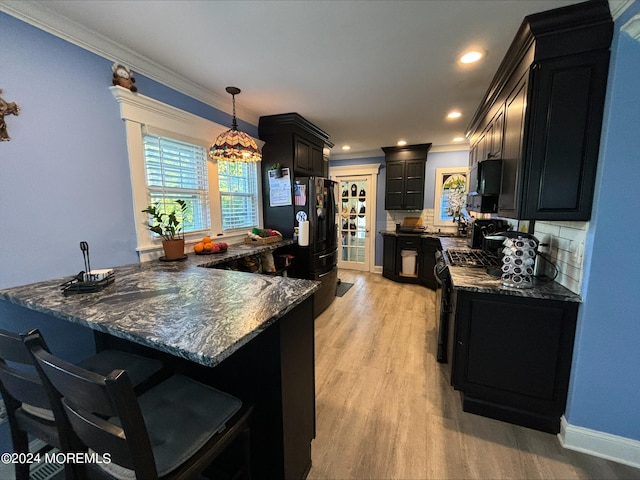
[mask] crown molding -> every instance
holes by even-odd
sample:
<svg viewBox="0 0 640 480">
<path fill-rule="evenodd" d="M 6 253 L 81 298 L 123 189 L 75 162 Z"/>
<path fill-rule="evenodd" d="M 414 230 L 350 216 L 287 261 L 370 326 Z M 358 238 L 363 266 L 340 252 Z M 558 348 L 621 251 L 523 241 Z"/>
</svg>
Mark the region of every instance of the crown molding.
<svg viewBox="0 0 640 480">
<path fill-rule="evenodd" d="M 16 18 L 68 42 L 109 60 L 125 65 L 135 72 L 150 78 L 164 85 L 226 113 L 232 114 L 232 104 L 228 94 L 218 94 L 137 53 L 129 48 L 74 21 L 49 9 L 44 2 L 39 2 L 31 0 L 0 0 L 0 10 Z M 257 125 L 259 118 L 258 114 L 248 109 L 236 106 L 237 116 L 250 124 Z"/>
<path fill-rule="evenodd" d="M 634 0 L 608 0 L 611 15 L 614 21 L 632 4 Z"/>
<path fill-rule="evenodd" d="M 640 14 L 637 14 L 629 20 L 621 27 L 621 31 L 628 33 L 631 37 L 637 41 L 640 41 Z"/>
</svg>

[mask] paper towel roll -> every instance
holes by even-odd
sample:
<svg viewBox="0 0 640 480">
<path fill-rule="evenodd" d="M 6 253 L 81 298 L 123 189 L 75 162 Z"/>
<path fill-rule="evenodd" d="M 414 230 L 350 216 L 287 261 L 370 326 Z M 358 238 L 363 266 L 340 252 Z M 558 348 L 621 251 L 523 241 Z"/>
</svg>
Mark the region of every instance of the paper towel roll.
<svg viewBox="0 0 640 480">
<path fill-rule="evenodd" d="M 309 221 L 299 221 L 298 244 L 301 246 L 309 246 Z"/>
</svg>

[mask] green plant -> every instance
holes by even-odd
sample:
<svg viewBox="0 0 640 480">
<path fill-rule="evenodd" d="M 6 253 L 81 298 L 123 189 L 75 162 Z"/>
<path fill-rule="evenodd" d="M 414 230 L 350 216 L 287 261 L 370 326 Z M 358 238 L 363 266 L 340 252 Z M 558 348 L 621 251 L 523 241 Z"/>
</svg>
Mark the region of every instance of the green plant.
<svg viewBox="0 0 640 480">
<path fill-rule="evenodd" d="M 165 240 L 183 239 L 184 235 L 182 221 L 185 217 L 188 209 L 188 205 L 182 198 L 175 201 L 180 207 L 178 211 L 174 208 L 171 212 L 167 213 L 162 207 L 159 201 L 143 210 L 142 213 L 150 214 L 150 221 L 143 223 L 153 232 L 160 236 Z"/>
</svg>

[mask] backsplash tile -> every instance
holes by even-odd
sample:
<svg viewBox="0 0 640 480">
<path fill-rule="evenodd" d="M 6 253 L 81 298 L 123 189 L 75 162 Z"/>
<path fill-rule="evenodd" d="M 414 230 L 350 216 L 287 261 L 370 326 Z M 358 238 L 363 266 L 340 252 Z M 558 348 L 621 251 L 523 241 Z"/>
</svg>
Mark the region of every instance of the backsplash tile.
<svg viewBox="0 0 640 480">
<path fill-rule="evenodd" d="M 437 232 L 444 233 L 457 233 L 457 226 L 451 221 L 451 227 L 434 226 L 435 210 L 433 209 L 424 209 L 419 211 L 406 211 L 386 210 L 386 230 L 394 231 L 396 227 L 396 224 L 402 224 L 405 217 L 420 217 L 422 220 L 422 225 L 426 227 L 426 232 L 431 233 Z"/>
<path fill-rule="evenodd" d="M 542 244 L 548 244 L 548 246 L 540 246 L 539 251 L 548 256 L 558 269 L 556 281 L 578 295 L 581 289 L 583 274 L 583 265 L 586 236 L 588 228 L 588 222 L 550 222 L 536 221 L 534 234 Z M 554 269 L 547 265 L 544 271 L 547 276 L 553 277 Z"/>
</svg>

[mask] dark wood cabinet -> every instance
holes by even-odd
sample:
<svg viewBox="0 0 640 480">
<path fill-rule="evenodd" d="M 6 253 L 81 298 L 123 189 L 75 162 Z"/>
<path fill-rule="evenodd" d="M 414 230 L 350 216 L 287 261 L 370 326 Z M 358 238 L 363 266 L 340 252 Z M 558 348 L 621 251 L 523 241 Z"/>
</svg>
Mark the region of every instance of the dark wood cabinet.
<svg viewBox="0 0 640 480">
<path fill-rule="evenodd" d="M 452 385 L 463 393 L 463 410 L 552 433 L 559 433 L 560 419 L 565 410 L 572 356 L 578 304 L 573 302 L 500 295 L 456 290 L 455 327 L 453 349 Z"/>
<path fill-rule="evenodd" d="M 263 204 L 267 207 L 270 203 L 269 169 L 278 162 L 284 168 L 288 168 L 290 173 L 290 182 L 296 177 L 318 176 L 326 178 L 328 171 L 328 165 L 323 156 L 324 147 L 332 147 L 328 134 L 296 113 L 289 113 L 259 117 L 259 136 L 265 143 L 262 149 L 262 188 Z M 263 208 L 263 215 L 264 225 L 281 231 L 285 238 L 291 238 L 294 232 L 295 206 L 291 204 L 272 208 Z M 291 186 L 293 199 L 293 184 Z"/>
<path fill-rule="evenodd" d="M 433 273 L 435 262 L 435 251 L 442 248 L 439 238 L 433 237 L 422 237 L 419 235 L 383 234 L 383 277 L 399 282 L 420 284 L 435 290 L 438 285 Z M 404 251 L 415 251 L 417 255 L 415 259 L 416 265 L 415 273 L 411 272 L 408 274 L 402 270 L 403 257 L 401 252 Z"/>
<path fill-rule="evenodd" d="M 382 149 L 385 153 L 386 172 L 385 195 L 385 210 L 420 210 L 424 208 L 424 198 L 425 168 L 427 153 L 432 144 L 421 144 L 419 145 L 409 145 L 401 147 L 383 147 Z"/>
<path fill-rule="evenodd" d="M 397 265 L 396 256 L 396 241 L 397 239 L 395 235 L 383 235 L 383 276 L 390 279 L 394 279 L 397 277 L 397 273 L 396 269 Z"/>
<path fill-rule="evenodd" d="M 296 113 L 287 113 L 260 117 L 259 124 L 259 138 L 267 143 L 263 148 L 263 170 L 267 170 L 273 164 L 280 163 L 283 168 L 289 168 L 294 176 L 312 176 L 325 177 L 328 169 L 323 153 L 325 146 L 330 148 L 334 145 L 328 141 L 329 135 L 325 132 Z"/>
<path fill-rule="evenodd" d="M 590 218 L 594 190 L 613 24 L 607 2 L 591 1 L 528 16 L 524 20 L 470 125 L 467 134 L 471 141 L 470 164 L 488 158 L 503 158 L 503 182 L 498 207 L 498 215 L 511 218 L 535 220 L 586 220 Z M 499 133 L 502 120 L 504 124 L 502 139 Z"/>
<path fill-rule="evenodd" d="M 324 177 L 325 173 L 323 151 L 322 147 L 297 136 L 294 136 L 294 150 L 295 152 L 293 160 L 294 168 L 293 166 L 294 174 L 298 176 L 313 176 Z"/>
</svg>

